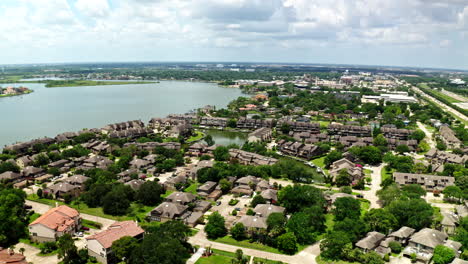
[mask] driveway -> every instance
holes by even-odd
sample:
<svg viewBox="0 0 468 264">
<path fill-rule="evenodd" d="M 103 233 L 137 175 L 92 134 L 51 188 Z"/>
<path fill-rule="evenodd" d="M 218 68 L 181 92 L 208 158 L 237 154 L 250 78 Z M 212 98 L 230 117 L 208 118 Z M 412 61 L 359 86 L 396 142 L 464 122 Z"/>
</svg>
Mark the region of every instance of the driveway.
<svg viewBox="0 0 468 264">
<path fill-rule="evenodd" d="M 40 251 L 40 250 L 32 246 L 23 243 L 19 243 L 14 247 L 16 247 L 15 251 L 17 251 L 21 248 L 25 248 L 24 256 L 26 257 L 26 261 L 29 263 L 40 264 L 57 264 L 59 261 L 57 255 L 47 256 L 37 256 L 37 255 Z"/>
<path fill-rule="evenodd" d="M 423 131 L 426 135 L 425 139 L 426 141 L 429 145 L 431 149 L 436 147 L 436 145 L 434 141 L 433 140 L 433 133 L 428 130 L 422 123 L 418 121 L 417 124 L 419 129 Z"/>
<path fill-rule="evenodd" d="M 369 191 L 362 191 L 364 198 L 370 201 L 370 208 L 378 208 L 382 207 L 378 203 L 378 198 L 376 194 L 377 191 L 381 189 L 380 185 L 382 181 L 381 172 L 382 168 L 387 164 L 383 163 L 378 166 L 378 167 L 374 166 L 364 167 L 372 170 L 371 177 L 372 180 Z"/>
</svg>

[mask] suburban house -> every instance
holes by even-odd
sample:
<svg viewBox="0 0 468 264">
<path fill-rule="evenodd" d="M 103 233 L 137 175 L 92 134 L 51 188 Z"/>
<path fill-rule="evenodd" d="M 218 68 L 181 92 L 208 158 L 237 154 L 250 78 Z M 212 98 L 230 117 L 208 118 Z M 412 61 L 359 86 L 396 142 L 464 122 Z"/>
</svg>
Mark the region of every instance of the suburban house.
<svg viewBox="0 0 468 264">
<path fill-rule="evenodd" d="M 177 190 L 177 187 L 179 187 L 179 185 L 186 183 L 188 179 L 187 178 L 187 177 L 183 175 L 179 175 L 177 176 L 171 177 L 166 180 L 167 181 L 163 183 L 163 186 L 168 190 Z"/>
<path fill-rule="evenodd" d="M 85 182 L 91 178 L 81 175 L 77 174 L 79 175 L 73 175 L 67 178 L 66 181 L 67 182 L 72 185 L 80 186 L 83 190 L 85 188 L 82 188 Z"/>
<path fill-rule="evenodd" d="M 452 212 L 443 212 L 441 213 L 443 217 L 443 218 L 441 222 L 441 231 L 442 231 L 449 235 L 453 235 L 455 232 L 455 230 L 459 222 L 459 220 L 458 215 Z"/>
<path fill-rule="evenodd" d="M 82 190 L 81 186 L 77 185 L 73 185 L 67 182 L 58 182 L 53 185 L 49 186 L 45 191 L 51 194 L 58 199 L 63 198 L 67 195 L 69 195 L 73 197 L 77 197 Z"/>
<path fill-rule="evenodd" d="M 251 132 L 248 136 L 248 142 L 257 142 L 270 141 L 272 137 L 272 132 L 271 128 L 263 127 Z"/>
<path fill-rule="evenodd" d="M 131 189 L 135 191 L 138 191 L 143 183 L 145 183 L 145 181 L 139 179 L 135 179 L 124 183 L 126 185 L 130 186 Z"/>
<path fill-rule="evenodd" d="M 21 176 L 19 173 L 18 173 L 10 171 L 7 171 L 0 174 L 0 182 L 3 181 L 14 181 L 22 177 Z"/>
<path fill-rule="evenodd" d="M 287 155 L 293 156 L 301 158 L 308 160 L 312 159 L 313 157 L 321 154 L 322 152 L 318 146 L 309 144 L 304 144 L 300 142 L 292 142 L 283 140 L 279 140 L 281 141 L 278 141 L 278 146 L 280 151 Z"/>
<path fill-rule="evenodd" d="M 400 243 L 403 245 L 407 245 L 411 236 L 413 235 L 416 230 L 412 228 L 404 226 L 398 230 L 389 234 L 388 237 L 395 239 L 393 240 Z"/>
<path fill-rule="evenodd" d="M 255 212 L 257 216 L 268 218 L 268 216 L 272 213 L 283 213 L 285 212 L 285 208 L 283 207 L 270 204 L 258 204 L 254 209 L 253 211 Z"/>
<path fill-rule="evenodd" d="M 188 206 L 177 203 L 168 202 L 164 202 L 158 206 L 154 209 L 148 213 L 147 218 L 148 216 L 149 221 L 153 221 L 164 222 L 172 220 L 180 219 L 184 219 L 191 213 L 186 210 L 188 210 Z"/>
<path fill-rule="evenodd" d="M 394 139 L 407 140 L 409 137 L 414 131 L 414 130 L 403 129 L 399 129 L 395 127 L 390 127 L 385 125 L 380 128 L 381 129 L 381 133 L 383 134 L 385 138 L 390 139 Z"/>
<path fill-rule="evenodd" d="M 1 246 L 0 249 L 0 263 L 3 264 L 28 264 L 28 262 L 23 254 L 20 254 L 16 253 L 10 249 L 3 249 Z"/>
<path fill-rule="evenodd" d="M 263 229 L 267 229 L 268 225 L 267 224 L 267 218 L 263 217 L 246 215 L 244 215 L 235 223 L 242 223 L 249 233 L 255 232 L 255 231 Z"/>
<path fill-rule="evenodd" d="M 411 236 L 408 246 L 404 250 L 402 255 L 411 256 L 411 254 L 416 254 L 418 260 L 424 263 L 428 263 L 433 256 L 434 248 L 439 245 L 443 245 L 453 249 L 457 257 L 459 255 L 458 251 L 462 245 L 458 242 L 447 240 L 448 235 L 443 232 L 433 229 L 425 228 Z"/>
<path fill-rule="evenodd" d="M 277 194 L 277 190 L 271 189 L 266 189 L 260 193 L 260 197 L 261 196 L 270 203 L 276 203 L 277 199 L 278 201 Z"/>
<path fill-rule="evenodd" d="M 122 261 L 115 258 L 113 254 L 111 246 L 113 242 L 125 236 L 130 236 L 139 239 L 143 238 L 144 230 L 138 226 L 136 222 L 130 221 L 124 221 L 122 222 L 116 222 L 111 225 L 105 230 L 101 232 L 95 234 L 86 238 L 87 242 L 88 254 L 96 258 L 99 262 L 104 264 L 111 263 L 116 263 Z"/>
<path fill-rule="evenodd" d="M 333 123 L 328 126 L 328 133 L 331 135 L 347 136 L 366 137 L 370 137 L 372 131 L 370 126 L 365 126 L 345 125 L 337 123 Z"/>
<path fill-rule="evenodd" d="M 461 144 L 462 143 L 460 139 L 457 138 L 455 134 L 451 128 L 445 125 L 442 125 L 439 129 L 440 137 L 442 141 L 446 144 L 449 149 L 460 148 Z"/>
<path fill-rule="evenodd" d="M 29 224 L 29 231 L 32 241 L 38 242 L 40 243 L 44 242 L 55 241 L 64 234 L 73 234 L 81 228 L 81 218 L 78 211 L 65 205 L 62 205 L 51 209 Z"/>
<path fill-rule="evenodd" d="M 400 185 L 415 184 L 419 184 L 424 188 L 429 191 L 434 190 L 443 190 L 445 187 L 454 185 L 454 181 L 455 181 L 454 177 L 422 174 L 403 173 L 397 172 L 393 172 L 393 178 L 396 183 Z"/>
<path fill-rule="evenodd" d="M 30 157 L 31 156 L 23 156 L 16 159 L 16 164 L 22 169 L 26 167 L 27 166 L 31 165 L 33 161 Z"/>
<path fill-rule="evenodd" d="M 208 181 L 198 187 L 197 190 L 197 194 L 203 197 L 206 197 L 215 190 L 218 184 L 216 182 L 210 181 Z"/>
<path fill-rule="evenodd" d="M 364 175 L 362 166 L 359 165 L 352 162 L 345 158 L 336 161 L 332 163 L 332 164 L 329 171 L 330 174 L 333 178 L 334 181 L 339 174 L 341 170 L 346 170 L 347 172 L 351 177 L 353 182 L 362 179 Z"/>
<path fill-rule="evenodd" d="M 33 166 L 26 166 L 22 171 L 23 176 L 27 178 L 34 178 L 39 176 L 43 174 L 44 174 L 44 169 L 35 167 Z"/>
<path fill-rule="evenodd" d="M 191 193 L 183 192 L 176 192 L 172 193 L 168 196 L 165 199 L 166 202 L 174 203 L 178 203 L 182 205 L 186 205 L 195 201 L 196 200 L 196 196 Z"/>
<path fill-rule="evenodd" d="M 381 233 L 373 231 L 368 233 L 367 233 L 366 237 L 360 240 L 355 244 L 357 248 L 359 248 L 365 253 L 376 249 L 380 246 L 381 242 L 385 239 L 385 235 Z"/>
</svg>

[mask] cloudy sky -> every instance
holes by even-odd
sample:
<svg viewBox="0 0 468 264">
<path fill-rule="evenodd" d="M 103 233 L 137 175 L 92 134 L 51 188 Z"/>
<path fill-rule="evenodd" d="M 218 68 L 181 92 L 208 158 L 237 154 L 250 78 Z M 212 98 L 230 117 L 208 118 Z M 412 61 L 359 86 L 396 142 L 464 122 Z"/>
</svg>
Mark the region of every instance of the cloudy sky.
<svg viewBox="0 0 468 264">
<path fill-rule="evenodd" d="M 111 61 L 232 61 L 330 63 L 411 66 L 468 69 L 468 0 L 0 0 L 0 64 L 23 63 Z"/>
</svg>

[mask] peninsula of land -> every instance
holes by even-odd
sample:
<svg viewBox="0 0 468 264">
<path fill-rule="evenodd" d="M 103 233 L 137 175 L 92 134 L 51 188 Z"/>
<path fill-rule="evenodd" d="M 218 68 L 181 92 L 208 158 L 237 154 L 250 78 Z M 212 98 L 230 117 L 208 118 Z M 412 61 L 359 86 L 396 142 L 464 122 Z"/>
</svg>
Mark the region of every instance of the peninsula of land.
<svg viewBox="0 0 468 264">
<path fill-rule="evenodd" d="M 30 89 L 25 87 L 16 87 L 18 88 L 10 87 L 4 88 L 0 87 L 0 97 L 6 97 L 28 94 L 34 91 Z"/>
</svg>

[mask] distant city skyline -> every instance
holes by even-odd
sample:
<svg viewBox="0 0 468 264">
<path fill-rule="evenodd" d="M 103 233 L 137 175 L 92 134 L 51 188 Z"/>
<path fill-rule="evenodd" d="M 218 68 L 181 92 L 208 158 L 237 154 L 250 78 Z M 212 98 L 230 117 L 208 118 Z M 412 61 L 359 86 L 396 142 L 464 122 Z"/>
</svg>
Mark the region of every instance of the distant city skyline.
<svg viewBox="0 0 468 264">
<path fill-rule="evenodd" d="M 463 0 L 360 0 L 354 1 L 332 0 L 119 0 L 5 0 L 0 2 L 0 45 L 2 52 L 1 64 L 68 63 L 78 62 L 173 62 L 249 62 L 365 65 L 406 67 L 459 69 L 468 70 L 468 2 Z"/>
</svg>

